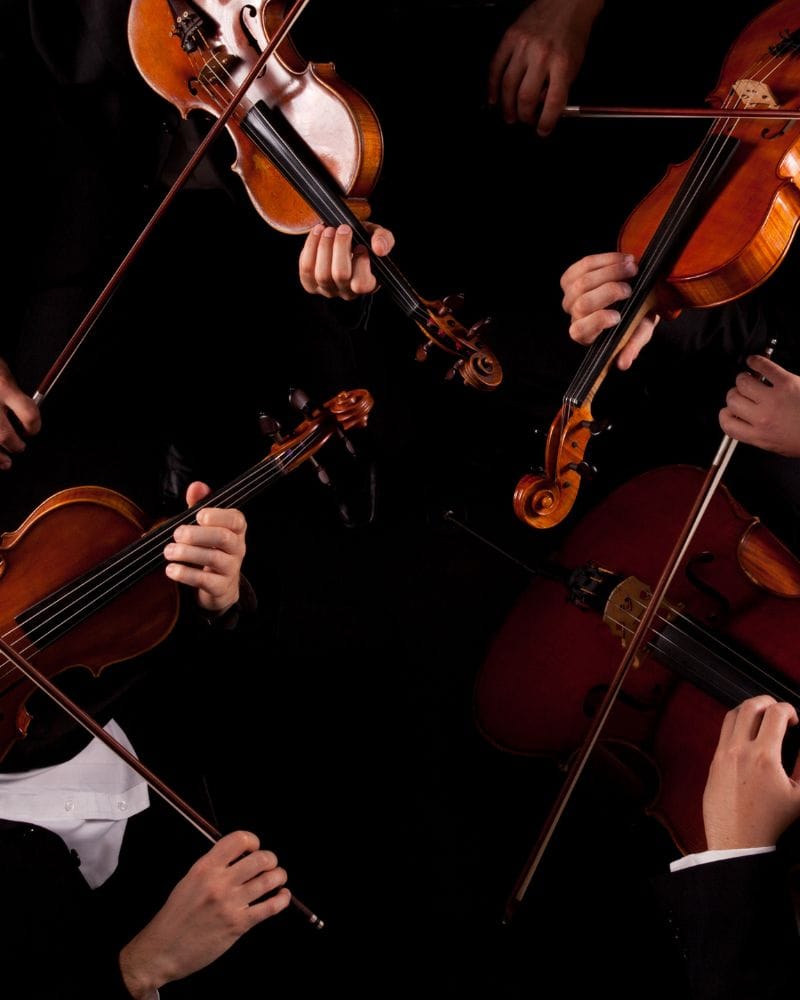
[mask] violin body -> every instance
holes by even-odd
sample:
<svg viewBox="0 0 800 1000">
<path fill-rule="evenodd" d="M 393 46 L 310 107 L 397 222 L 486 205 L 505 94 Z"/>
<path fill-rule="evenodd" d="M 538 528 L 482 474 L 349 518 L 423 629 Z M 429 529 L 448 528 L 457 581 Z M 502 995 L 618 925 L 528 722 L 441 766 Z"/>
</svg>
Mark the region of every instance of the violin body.
<svg viewBox="0 0 800 1000">
<path fill-rule="evenodd" d="M 628 677 L 602 736 L 606 747 L 622 746 L 649 762 L 657 773 L 660 792 L 648 809 L 667 827 L 679 847 L 684 851 L 704 850 L 701 804 L 704 784 L 728 705 L 760 691 L 783 691 L 773 678 L 787 679 L 786 699 L 800 689 L 800 663 L 796 654 L 799 626 L 800 562 L 722 487 L 714 495 L 667 597 L 678 612 L 673 618 L 665 613 L 653 630 L 665 634 L 667 620 L 697 653 L 695 668 L 712 670 L 712 637 L 721 635 L 723 647 L 739 648 L 752 677 L 735 686 L 726 702 L 682 678 L 666 662 L 660 646 L 651 642 Z M 637 615 L 613 631 L 601 615 L 570 601 L 564 584 L 540 576 L 522 594 L 493 641 L 476 680 L 474 703 L 476 722 L 483 735 L 499 749 L 525 755 L 547 755 L 564 761 L 581 743 L 633 631 Z M 681 524 L 702 483 L 704 472 L 685 465 L 649 471 L 621 486 L 582 519 L 555 557 L 568 570 L 590 562 L 642 582 L 623 602 L 647 604 L 647 585 L 655 586 Z M 684 615 L 709 630 L 704 646 L 699 629 L 683 627 Z"/>
<path fill-rule="evenodd" d="M 258 6 L 225 0 L 201 0 L 191 5 L 206 15 L 209 28 L 203 49 L 190 54 L 183 50 L 167 0 L 132 0 L 129 16 L 128 33 L 130 50 L 138 70 L 151 87 L 187 117 L 191 111 L 202 111 L 217 117 L 245 77 L 287 11 L 285 0 L 267 0 Z M 379 176 L 384 151 L 380 122 L 364 97 L 338 77 L 332 63 L 312 64 L 303 59 L 290 39 L 283 41 L 247 94 L 250 102 L 263 101 L 271 108 L 278 108 L 298 136 L 306 143 L 336 182 L 354 215 L 365 219 L 371 210 L 366 200 Z M 303 234 L 322 219 L 297 190 L 243 132 L 236 115 L 226 124 L 237 154 L 232 169 L 241 176 L 254 207 L 270 226 L 285 233 Z"/>
<path fill-rule="evenodd" d="M 426 339 L 417 351 L 417 359 L 423 362 L 434 345 L 452 357 L 445 378 L 457 376 L 476 389 L 494 389 L 503 380 L 500 362 L 482 340 L 488 317 L 466 326 L 454 314 L 461 297 L 422 298 L 390 258 L 372 252 L 370 232 L 362 221 L 370 214 L 367 199 L 381 167 L 383 146 L 380 125 L 365 98 L 339 81 L 331 64 L 306 64 L 289 38 L 279 35 L 288 5 L 281 0 L 265 0 L 259 5 L 222 0 L 182 3 L 177 0 L 133 0 L 129 16 L 129 44 L 135 64 L 146 81 L 186 117 L 195 108 L 221 118 L 271 46 L 270 36 L 281 40 L 225 124 L 237 148 L 233 169 L 239 174 L 257 211 L 273 228 L 288 233 L 305 233 L 319 221 L 328 226 L 349 225 L 355 244 L 366 248 L 374 275 L 405 315 L 415 323 Z"/>
<path fill-rule="evenodd" d="M 658 290 L 658 307 L 663 310 L 720 305 L 748 293 L 764 281 L 776 268 L 788 250 L 800 219 L 800 129 L 798 121 L 762 121 L 746 118 L 716 124 L 712 130 L 721 137 L 733 135 L 738 144 L 718 185 L 711 190 L 707 208 L 702 207 L 686 242 L 663 277 Z M 731 94 L 740 81 L 763 76 L 763 87 L 748 87 L 749 106 L 771 107 L 773 97 L 779 107 L 800 108 L 800 59 L 792 48 L 782 56 L 771 56 L 764 40 L 777 46 L 783 36 L 800 30 L 800 1 L 785 0 L 768 8 L 745 28 L 727 55 L 716 87 L 706 100 L 714 108 L 733 107 Z M 680 189 L 698 156 L 709 155 L 706 148 L 682 164 L 672 166 L 659 184 L 634 209 L 620 232 L 619 249 L 641 260 L 659 225 L 679 198 Z"/>
<path fill-rule="evenodd" d="M 228 484 L 180 514 L 152 525 L 136 505 L 112 490 L 92 486 L 75 488 L 55 494 L 35 509 L 17 530 L 0 536 L 0 625 L 4 641 L 48 678 L 78 665 L 98 676 L 105 667 L 143 654 L 166 638 L 176 622 L 179 608 L 179 588 L 165 575 L 163 550 L 178 525 L 193 523 L 201 507 L 238 507 L 313 457 L 338 430 L 365 426 L 373 401 L 367 390 L 342 391 L 308 415 L 289 436 L 272 446 L 268 455 Z M 35 689 L 4 654 L 0 653 L 0 761 L 16 741 L 26 735 L 32 718 L 24 705 Z"/>
<path fill-rule="evenodd" d="M 615 360 L 644 317 L 653 312 L 674 315 L 685 307 L 703 308 L 717 306 L 747 294 L 765 281 L 785 257 L 800 220 L 800 121 L 760 120 L 741 118 L 716 121 L 692 158 L 671 168 L 659 184 L 635 208 L 620 231 L 619 249 L 634 255 L 639 263 L 630 298 L 620 305 L 621 322 L 605 332 L 589 347 L 548 433 L 543 474 L 527 474 L 518 481 L 514 496 L 514 511 L 530 527 L 549 528 L 563 521 L 575 505 L 583 477 L 592 468 L 584 459 L 595 421 L 592 410 L 593 400 Z M 730 109 L 800 107 L 800 0 L 780 0 L 749 24 L 729 51 L 710 103 Z"/>
<path fill-rule="evenodd" d="M 17 530 L 0 536 L 0 588 L 2 592 L 1 633 L 49 676 L 78 665 L 88 669 L 96 676 L 108 665 L 138 656 L 157 645 L 169 634 L 177 618 L 179 603 L 178 586 L 160 571 L 138 581 L 108 605 L 91 610 L 91 615 L 70 620 L 70 612 L 59 610 L 25 628 L 23 614 L 70 582 L 81 578 L 99 564 L 142 536 L 148 525 L 143 512 L 136 505 L 113 490 L 90 486 L 66 490 L 54 495 L 37 507 Z M 27 731 L 31 719 L 24 704 L 32 692 L 30 684 L 0 663 L 0 756 Z"/>
</svg>

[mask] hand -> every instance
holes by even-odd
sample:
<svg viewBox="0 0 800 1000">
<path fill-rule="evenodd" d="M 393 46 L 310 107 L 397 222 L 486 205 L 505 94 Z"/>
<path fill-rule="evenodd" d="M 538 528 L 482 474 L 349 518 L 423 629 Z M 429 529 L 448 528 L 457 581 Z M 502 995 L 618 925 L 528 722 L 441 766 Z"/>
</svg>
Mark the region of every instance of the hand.
<svg viewBox="0 0 800 1000">
<path fill-rule="evenodd" d="M 572 317 L 569 332 L 571 338 L 581 344 L 589 345 L 605 330 L 613 327 L 620 322 L 620 312 L 613 305 L 630 297 L 632 289 L 627 280 L 637 274 L 637 265 L 631 255 L 615 252 L 587 256 L 570 266 L 561 277 L 561 287 L 564 293 L 561 307 Z M 653 312 L 641 321 L 617 356 L 616 363 L 618 368 L 625 370 L 629 368 L 642 348 L 650 339 L 660 317 Z"/>
<path fill-rule="evenodd" d="M 320 226 L 316 226 L 309 232 L 299 258 L 299 271 L 301 284 L 307 292 L 329 298 L 338 297 L 345 300 L 351 300 L 377 290 L 377 281 L 371 269 L 368 249 L 362 245 L 353 246 L 351 226 L 342 225 L 337 228 Z M 393 234 L 388 230 L 371 223 L 364 223 L 371 235 L 371 250 L 378 256 L 384 256 L 390 252 L 395 242 Z"/>
<path fill-rule="evenodd" d="M 582 65 L 592 26 L 603 5 L 603 0 L 537 0 L 528 6 L 505 33 L 491 62 L 489 72 L 489 102 L 496 105 L 501 99 L 505 122 L 512 123 L 519 121 L 535 125 L 540 136 L 545 136 L 551 132 L 567 102 L 569 88 Z"/>
<path fill-rule="evenodd" d="M 735 385 L 726 395 L 726 406 L 720 411 L 719 420 L 722 430 L 733 439 L 788 457 L 800 457 L 800 377 L 789 372 L 765 357 L 753 356 L 747 359 L 747 365 L 756 375 L 743 372 L 737 376 Z M 758 376 L 766 378 L 768 382 L 762 382 Z"/>
<path fill-rule="evenodd" d="M 172 542 L 166 545 L 163 555 L 169 561 L 165 571 L 169 578 L 197 589 L 197 602 L 206 611 L 222 614 L 238 601 L 240 573 L 245 551 L 246 522 L 243 514 L 236 509 L 204 508 L 197 513 L 197 525 L 182 525 L 175 529 Z M 194 482 L 187 489 L 186 500 L 189 507 L 199 502 L 212 492 L 204 483 Z"/>
<path fill-rule="evenodd" d="M 40 431 L 41 421 L 39 407 L 19 387 L 5 361 L 0 357 L 0 470 L 8 470 L 13 464 L 9 453 L 21 453 L 26 446 L 9 419 L 9 414 L 13 414 L 19 422 L 26 434 L 33 435 Z"/>
<path fill-rule="evenodd" d="M 703 799 L 703 810 L 707 844 L 709 850 L 773 846 L 783 832 L 800 816 L 800 786 L 797 782 L 799 767 L 790 778 L 781 764 L 782 741 L 789 727 L 797 724 L 799 718 L 794 708 L 786 703 L 778 703 L 767 694 L 749 699 L 726 714 L 715 754 L 711 764 Z"/>
<path fill-rule="evenodd" d="M 252 833 L 238 831 L 221 838 L 208 853 L 195 863 L 184 878 L 179 882 L 155 917 L 120 953 L 120 966 L 125 984 L 132 996 L 143 1000 L 154 996 L 154 991 L 166 983 L 181 979 L 210 964 L 226 951 L 249 929 L 286 908 L 290 899 L 289 890 L 284 888 L 266 900 L 258 901 L 284 884 L 287 876 L 272 852 L 259 850 L 259 841 Z"/>
</svg>

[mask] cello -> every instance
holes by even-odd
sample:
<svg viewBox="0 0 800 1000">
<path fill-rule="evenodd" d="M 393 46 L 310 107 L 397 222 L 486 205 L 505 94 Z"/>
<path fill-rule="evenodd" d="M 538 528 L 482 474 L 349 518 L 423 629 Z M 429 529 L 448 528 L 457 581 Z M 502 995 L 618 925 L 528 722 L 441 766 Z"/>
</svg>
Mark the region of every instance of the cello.
<svg viewBox="0 0 800 1000">
<path fill-rule="evenodd" d="M 656 228 L 643 253 L 638 281 L 617 325 L 599 343 L 583 369 L 587 403 L 644 318 L 657 311 L 674 314 L 687 304 L 700 308 L 731 301 L 763 283 L 784 257 L 797 225 L 800 200 L 796 192 L 796 116 L 791 112 L 781 128 L 749 119 L 713 127 L 700 151 L 686 165 L 667 175 L 661 186 L 669 193 L 667 213 L 655 216 Z M 623 641 L 624 651 L 616 670 L 597 686 L 580 746 L 571 756 L 566 779 L 506 908 L 507 919 L 517 909 L 592 752 L 604 742 L 646 651 L 657 644 L 663 621 L 675 612 L 668 590 L 679 582 L 710 510 L 714 509 L 721 480 L 737 442 L 726 434 L 674 541 L 648 537 L 658 529 L 649 524 L 647 545 L 668 553 L 656 576 L 645 582 L 635 577 L 629 599 L 636 606 Z M 750 101 L 792 105 L 792 88 L 800 83 L 796 52 L 800 43 L 800 5 L 783 1 L 753 20 L 729 54 L 723 74 L 724 91 L 730 90 L 730 106 L 746 110 Z M 578 478 L 539 493 L 541 521 L 535 526 L 548 527 L 560 521 L 574 503 L 584 444 L 594 429 L 588 408 L 572 407 L 573 398 L 555 421 L 547 442 L 551 458 L 563 443 L 570 461 L 562 468 Z M 740 668 L 726 661 L 722 671 L 738 677 L 727 695 L 727 705 L 765 690 L 796 704 L 796 688 L 785 676 L 763 667 L 745 651 Z M 713 671 L 720 663 L 708 646 L 697 646 L 699 664 L 689 690 L 705 685 L 725 703 L 725 697 L 702 668 L 706 660 Z M 703 832 L 698 825 L 700 795 L 695 796 L 695 821 L 687 820 L 679 843 L 697 843 Z M 784 574 L 769 566 L 766 575 L 788 578 L 786 597 L 796 597 L 796 566 L 788 565 Z M 543 483 L 543 477 L 527 477 L 515 496 L 524 506 L 525 488 Z M 559 442 L 559 434 L 574 416 L 573 429 L 583 433 L 581 441 L 570 433 Z M 704 717 L 701 705 L 696 722 L 683 720 L 683 732 L 699 727 Z M 664 499 L 671 505 L 688 494 L 676 492 Z M 695 270 L 679 271 L 683 260 L 694 260 Z M 785 89 L 776 96 L 770 88 L 774 81 Z M 736 186 L 747 178 L 747 191 Z M 601 357 L 600 369 L 591 367 Z"/>
<path fill-rule="evenodd" d="M 701 808 L 703 787 L 726 709 L 757 693 L 769 693 L 800 708 L 800 673 L 794 653 L 800 592 L 800 561 L 723 487 L 713 497 L 647 640 L 626 680 L 601 738 L 604 748 L 647 774 L 646 784 L 658 791 L 645 810 L 661 822 L 683 853 L 705 848 Z M 497 633 L 480 668 L 474 690 L 474 712 L 478 729 L 489 742 L 505 752 L 567 761 L 583 737 L 605 693 L 619 655 L 631 642 L 684 511 L 702 481 L 702 470 L 691 466 L 667 466 L 648 471 L 621 485 L 582 518 L 553 557 L 562 579 L 536 578 L 521 595 Z"/>
</svg>

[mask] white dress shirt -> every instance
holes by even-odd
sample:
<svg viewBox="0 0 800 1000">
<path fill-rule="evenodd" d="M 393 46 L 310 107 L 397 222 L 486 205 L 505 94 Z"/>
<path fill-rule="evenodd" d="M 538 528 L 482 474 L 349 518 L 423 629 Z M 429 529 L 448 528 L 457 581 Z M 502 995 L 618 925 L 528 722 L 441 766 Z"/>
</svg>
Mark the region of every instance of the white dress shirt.
<svg viewBox="0 0 800 1000">
<path fill-rule="evenodd" d="M 91 742 L 71 760 L 49 767 L 18 773 L 0 773 L 0 818 L 34 824 L 58 834 L 79 859 L 81 872 L 91 887 L 96 888 L 108 879 L 117 866 L 127 819 L 149 806 L 148 788 L 143 779 L 101 741 L 94 737 Z M 133 754 L 133 749 L 122 729 L 112 719 L 104 729 Z"/>
<path fill-rule="evenodd" d="M 775 851 L 776 846 L 768 846 L 751 848 L 731 849 L 709 850 L 687 855 L 675 861 L 670 864 L 670 871 L 673 872 L 693 866 L 720 860 L 729 859 L 754 854 L 768 853 Z"/>
</svg>

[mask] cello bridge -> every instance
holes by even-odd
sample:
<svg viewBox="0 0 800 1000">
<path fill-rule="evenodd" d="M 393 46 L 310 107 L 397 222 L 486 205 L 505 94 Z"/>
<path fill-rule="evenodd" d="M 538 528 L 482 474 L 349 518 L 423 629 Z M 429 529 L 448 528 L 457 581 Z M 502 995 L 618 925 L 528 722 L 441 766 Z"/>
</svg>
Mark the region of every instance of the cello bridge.
<svg viewBox="0 0 800 1000">
<path fill-rule="evenodd" d="M 609 595 L 603 612 L 603 621 L 620 641 L 623 648 L 627 648 L 636 634 L 641 620 L 650 603 L 652 596 L 651 588 L 635 577 L 630 576 L 621 580 Z M 661 604 L 658 614 L 661 621 L 671 621 L 680 611 L 680 606 L 674 606 L 665 601 Z M 636 655 L 633 661 L 633 667 L 639 667 L 647 652 L 646 644 L 643 652 Z"/>
</svg>

